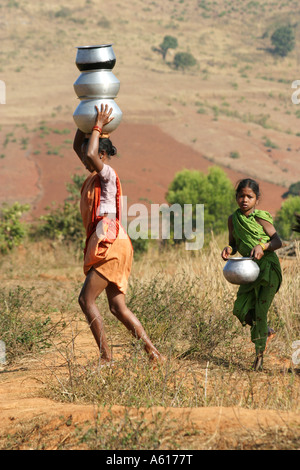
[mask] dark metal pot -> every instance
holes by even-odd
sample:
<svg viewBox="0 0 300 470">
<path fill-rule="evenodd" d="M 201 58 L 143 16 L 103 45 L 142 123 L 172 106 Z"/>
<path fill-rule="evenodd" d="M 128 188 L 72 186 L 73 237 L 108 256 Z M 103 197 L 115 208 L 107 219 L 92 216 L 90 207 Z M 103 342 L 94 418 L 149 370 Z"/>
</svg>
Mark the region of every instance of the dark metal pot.
<svg viewBox="0 0 300 470">
<path fill-rule="evenodd" d="M 102 44 L 104 45 L 82 46 L 77 47 L 77 53 L 75 62 L 77 67 L 80 71 L 97 70 L 112 70 L 115 65 L 116 61 L 116 57 L 112 48 L 112 44 Z"/>
</svg>

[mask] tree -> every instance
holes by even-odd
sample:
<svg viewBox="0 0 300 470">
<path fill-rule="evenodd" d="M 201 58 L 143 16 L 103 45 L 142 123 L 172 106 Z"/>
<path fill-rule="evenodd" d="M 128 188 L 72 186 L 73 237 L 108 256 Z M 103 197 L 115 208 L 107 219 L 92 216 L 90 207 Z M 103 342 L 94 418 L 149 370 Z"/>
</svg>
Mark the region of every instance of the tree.
<svg viewBox="0 0 300 470">
<path fill-rule="evenodd" d="M 277 230 L 279 234 L 283 239 L 290 239 L 293 233 L 293 228 L 295 225 L 295 214 L 300 212 L 300 196 L 289 196 L 286 200 L 282 205 L 281 209 L 276 213 L 275 221 L 275 225 Z"/>
<path fill-rule="evenodd" d="M 292 196 L 300 196 L 300 181 L 297 182 L 290 185 L 288 191 L 282 196 L 285 198 L 291 195 Z"/>
<path fill-rule="evenodd" d="M 165 36 L 163 41 L 160 45 L 160 51 L 163 57 L 163 61 L 164 59 L 165 61 L 166 55 L 169 49 L 176 49 L 178 45 L 178 42 L 176 38 L 172 36 L 166 35 L 168 36 Z"/>
<path fill-rule="evenodd" d="M 196 60 L 192 54 L 187 52 L 178 52 L 180 53 L 176 53 L 174 59 L 173 63 L 176 69 L 180 69 L 179 68 L 183 69 L 196 65 Z"/>
<path fill-rule="evenodd" d="M 176 174 L 174 179 L 169 187 L 166 199 L 169 204 L 179 204 L 183 207 L 186 204 L 193 204 L 193 217 L 195 217 L 195 210 L 196 204 L 204 204 L 204 229 L 207 234 L 212 230 L 216 233 L 220 233 L 227 230 L 227 226 L 228 216 L 235 210 L 236 206 L 234 189 L 232 184 L 223 170 L 216 166 L 212 166 L 207 175 L 196 170 L 184 170 Z"/>
<path fill-rule="evenodd" d="M 292 28 L 289 24 L 288 26 L 281 26 L 275 30 L 271 37 L 271 41 L 274 47 L 274 53 L 284 57 L 295 48 L 295 36 Z"/>
</svg>

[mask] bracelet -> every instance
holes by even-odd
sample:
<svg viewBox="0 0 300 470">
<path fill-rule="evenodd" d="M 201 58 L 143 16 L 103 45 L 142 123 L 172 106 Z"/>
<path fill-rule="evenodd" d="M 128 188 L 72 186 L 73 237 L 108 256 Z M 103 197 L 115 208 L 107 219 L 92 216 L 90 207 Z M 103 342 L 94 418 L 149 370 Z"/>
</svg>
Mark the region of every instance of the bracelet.
<svg viewBox="0 0 300 470">
<path fill-rule="evenodd" d="M 94 126 L 93 129 L 93 130 L 97 130 L 99 133 L 100 135 L 102 133 L 102 129 L 98 126 Z"/>
<path fill-rule="evenodd" d="M 266 249 L 266 245 L 264 243 L 260 242 L 259 243 L 259 244 L 262 248 L 264 252 Z"/>
</svg>

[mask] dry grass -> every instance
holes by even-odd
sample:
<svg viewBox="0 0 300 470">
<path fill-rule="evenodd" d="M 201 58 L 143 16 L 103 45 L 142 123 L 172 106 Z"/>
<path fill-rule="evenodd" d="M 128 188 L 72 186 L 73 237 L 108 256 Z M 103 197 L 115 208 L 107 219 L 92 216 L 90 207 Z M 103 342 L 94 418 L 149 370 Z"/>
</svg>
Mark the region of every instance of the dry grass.
<svg viewBox="0 0 300 470">
<path fill-rule="evenodd" d="M 46 272 L 39 245 L 30 245 L 18 251 L 23 255 L 10 254 L 2 262 L 2 289 L 10 288 L 14 285 L 19 285 L 26 289 L 34 283 L 37 296 L 43 295 L 44 302 L 52 301 L 52 313 L 48 311 L 55 322 L 59 317 L 66 325 L 64 330 L 53 339 L 50 354 L 45 356 L 47 386 L 42 394 L 58 402 L 79 404 L 90 403 L 102 410 L 119 406 L 126 410 L 145 410 L 160 406 L 162 410 L 173 409 L 207 409 L 236 407 L 242 409 L 298 413 L 299 409 L 300 388 L 299 368 L 291 363 L 292 342 L 300 338 L 299 311 L 299 258 L 283 265 L 284 277 L 282 286 L 270 311 L 270 322 L 277 332 L 266 355 L 264 372 L 260 373 L 251 371 L 254 349 L 247 329 L 241 327 L 231 313 L 236 287 L 228 284 L 222 274 L 223 261 L 219 258 L 223 239 L 213 240 L 199 252 L 187 252 L 181 247 L 160 249 L 152 244 L 147 253 L 134 263 L 127 303 L 138 316 L 156 345 L 168 358 L 163 368 L 154 369 L 148 361 L 142 348 L 108 312 L 105 296 L 99 299 L 99 307 L 105 318 L 115 362 L 114 368 L 99 368 L 98 357 L 93 338 L 77 306 L 77 296 L 82 280 L 80 259 L 70 258 L 71 252 L 59 245 L 48 249 Z M 248 434 L 242 435 L 218 433 L 208 445 L 196 429 L 189 428 L 189 438 L 176 436 L 174 418 L 162 422 L 158 415 L 148 429 L 143 414 L 134 419 L 125 413 L 122 423 L 118 419 L 101 418 L 101 426 L 97 421 L 74 428 L 68 439 L 61 446 L 67 448 L 67 442 L 87 448 L 107 448 L 107 435 L 118 435 L 110 444 L 119 448 L 163 448 L 173 448 L 187 444 L 194 448 L 251 448 L 251 440 Z M 277 428 L 276 432 L 263 426 L 252 442 L 253 448 L 264 448 L 273 439 L 275 448 L 296 448 L 297 429 Z M 47 425 L 28 424 L 31 438 L 38 430 L 40 439 Z M 15 435 L 13 441 L 5 441 L 7 447 L 20 444 L 24 436 L 24 428 L 19 437 Z"/>
<path fill-rule="evenodd" d="M 232 406 L 237 404 L 244 407 L 286 409 L 296 410 L 297 406 L 299 381 L 297 370 L 291 364 L 292 342 L 300 338 L 299 311 L 299 264 L 297 258 L 283 268 L 284 274 L 283 283 L 270 310 L 269 323 L 278 331 L 266 354 L 264 374 L 253 374 L 250 369 L 254 351 L 247 327 L 243 329 L 232 315 L 232 307 L 237 287 L 227 283 L 222 274 L 223 262 L 220 257 L 220 241 L 212 240 L 209 246 L 198 252 L 186 252 L 183 247 L 158 249 L 152 245 L 148 253 L 134 263 L 127 303 L 141 321 L 155 344 L 168 358 L 166 367 L 154 372 L 146 359 L 140 344 L 131 338 L 120 324 L 109 314 L 105 294 L 99 300 L 100 311 L 104 314 L 116 364 L 112 369 L 98 371 L 97 356 L 90 360 L 86 357 L 81 359 L 80 331 L 86 331 L 86 325 L 77 305 L 77 297 L 81 284 L 80 261 L 76 259 L 65 269 L 70 253 L 63 254 L 61 246 L 48 250 L 46 275 L 43 260 L 36 244 L 36 250 L 24 251 L 24 259 L 8 256 L 3 262 L 3 274 L 7 262 L 12 267 L 11 274 L 2 275 L 2 285 L 11 288 L 12 284 L 26 288 L 34 283 L 36 288 L 30 295 L 43 296 L 43 303 L 56 319 L 60 314 L 69 325 L 66 343 L 60 339 L 56 347 L 68 363 L 68 376 L 58 380 L 64 387 L 57 386 L 55 393 L 58 399 L 117 404 L 127 406 L 131 403 L 141 406 L 157 405 L 168 406 Z M 30 253 L 31 263 L 23 262 Z M 20 277 L 20 262 L 24 267 Z"/>
<path fill-rule="evenodd" d="M 127 122 L 154 123 L 181 142 L 191 146 L 212 161 L 257 176 L 288 186 L 299 179 L 298 130 L 297 108 L 291 104 L 291 82 L 299 78 L 297 49 L 286 59 L 277 59 L 266 50 L 270 41 L 261 37 L 267 31 L 269 36 L 277 24 L 297 19 L 297 2 L 268 1 L 244 8 L 243 2 L 194 2 L 190 0 L 175 2 L 153 2 L 148 6 L 139 0 L 132 4 L 121 4 L 112 2 L 99 11 L 97 2 L 73 0 L 70 10 L 62 10 L 60 2 L 54 1 L 49 4 L 21 0 L 1 5 L 2 29 L 0 63 L 1 78 L 7 85 L 7 103 L 5 107 L 5 123 L 1 121 L 2 163 L 13 158 L 13 144 L 19 149 L 18 159 L 27 161 L 29 152 L 37 149 L 19 148 L 44 119 L 49 123 L 61 121 L 70 123 L 77 102 L 71 86 L 79 74 L 74 63 L 76 45 L 112 42 L 117 56 L 116 75 L 122 82 L 118 101 Z M 198 253 L 185 252 L 182 248 L 160 250 L 154 247 L 134 265 L 127 302 L 141 319 L 154 342 L 168 358 L 164 369 L 152 370 L 141 348 L 109 314 L 105 297 L 99 300 L 117 364 L 113 369 L 98 369 L 98 360 L 92 337 L 77 305 L 77 296 L 83 279 L 80 254 L 59 245 L 36 244 L 22 247 L 1 260 L 1 289 L 32 289 L 34 304 L 42 295 L 43 303 L 29 311 L 34 317 L 41 308 L 55 321 L 62 320 L 67 326 L 59 336 L 54 337 L 50 356 L 42 356 L 47 368 L 47 393 L 58 403 L 94 403 L 98 406 L 151 407 L 191 408 L 236 407 L 242 409 L 299 412 L 299 367 L 291 363 L 292 342 L 300 338 L 299 311 L 299 256 L 291 262 L 283 262 L 283 283 L 270 311 L 270 323 L 278 331 L 267 352 L 264 371 L 259 375 L 250 370 L 254 352 L 247 329 L 243 329 L 231 313 L 236 289 L 223 279 L 220 252 L 223 240 L 217 239 Z M 124 420 L 105 418 L 106 437 L 101 432 L 102 420 L 87 424 L 80 429 L 63 420 L 55 425 L 57 433 L 66 426 L 68 430 L 53 446 L 62 447 L 107 448 L 113 436 L 118 436 L 112 445 L 121 448 L 177 448 L 272 448 L 281 449 L 298 448 L 299 429 L 264 428 L 254 431 L 219 433 L 209 437 L 190 427 L 184 435 L 172 423 L 154 419 L 149 433 L 144 425 L 146 417 L 141 414 L 136 420 L 125 414 Z M 166 33 L 180 38 L 179 49 L 191 52 L 198 61 L 197 67 L 189 72 L 173 71 L 150 47 L 159 45 Z M 54 425 L 45 421 L 32 420 L 0 444 L 7 448 L 43 448 Z M 264 145 L 265 136 L 280 148 L 268 153 Z M 237 152 L 241 158 L 231 159 L 230 152 Z"/>
</svg>

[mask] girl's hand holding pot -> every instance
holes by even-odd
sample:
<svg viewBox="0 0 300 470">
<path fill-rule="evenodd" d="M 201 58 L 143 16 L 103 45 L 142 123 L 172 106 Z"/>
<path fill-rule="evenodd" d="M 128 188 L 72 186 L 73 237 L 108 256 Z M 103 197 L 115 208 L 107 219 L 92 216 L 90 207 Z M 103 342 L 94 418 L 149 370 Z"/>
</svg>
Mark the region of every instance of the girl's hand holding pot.
<svg viewBox="0 0 300 470">
<path fill-rule="evenodd" d="M 113 108 L 110 108 L 108 111 L 108 106 L 106 103 L 105 108 L 102 102 L 100 109 L 96 106 L 95 106 L 97 113 L 96 119 L 95 122 L 95 126 L 99 126 L 102 130 L 104 126 L 109 123 L 114 119 L 114 117 L 110 117 L 113 110 Z"/>
</svg>

